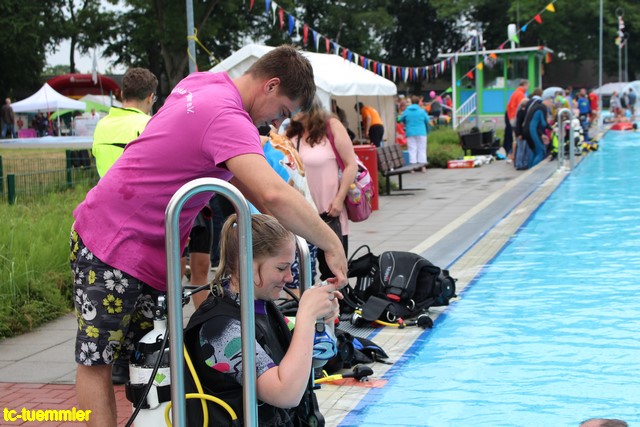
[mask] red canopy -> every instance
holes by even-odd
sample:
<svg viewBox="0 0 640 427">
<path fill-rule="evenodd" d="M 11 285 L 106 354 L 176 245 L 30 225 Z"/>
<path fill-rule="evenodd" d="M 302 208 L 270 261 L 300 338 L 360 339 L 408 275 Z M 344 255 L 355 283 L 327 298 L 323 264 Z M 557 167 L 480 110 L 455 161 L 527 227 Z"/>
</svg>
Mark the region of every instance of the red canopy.
<svg viewBox="0 0 640 427">
<path fill-rule="evenodd" d="M 97 95 L 107 95 L 111 93 L 118 96 L 120 93 L 120 86 L 112 79 L 103 75 L 97 75 L 97 83 L 94 83 L 91 74 L 85 74 L 73 73 L 54 77 L 48 80 L 48 84 L 54 89 L 65 96 L 78 99 L 88 94 Z"/>
</svg>

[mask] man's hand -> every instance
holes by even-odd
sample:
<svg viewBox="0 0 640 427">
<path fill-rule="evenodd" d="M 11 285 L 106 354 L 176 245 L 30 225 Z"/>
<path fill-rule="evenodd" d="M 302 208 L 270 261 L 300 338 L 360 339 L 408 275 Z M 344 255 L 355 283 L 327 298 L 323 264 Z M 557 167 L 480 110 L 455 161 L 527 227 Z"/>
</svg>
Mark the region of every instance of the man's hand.
<svg viewBox="0 0 640 427">
<path fill-rule="evenodd" d="M 348 284 L 347 275 L 347 262 L 343 247 L 341 246 L 331 251 L 325 251 L 325 258 L 327 265 L 335 276 L 335 283 L 338 289 L 342 288 Z"/>
</svg>

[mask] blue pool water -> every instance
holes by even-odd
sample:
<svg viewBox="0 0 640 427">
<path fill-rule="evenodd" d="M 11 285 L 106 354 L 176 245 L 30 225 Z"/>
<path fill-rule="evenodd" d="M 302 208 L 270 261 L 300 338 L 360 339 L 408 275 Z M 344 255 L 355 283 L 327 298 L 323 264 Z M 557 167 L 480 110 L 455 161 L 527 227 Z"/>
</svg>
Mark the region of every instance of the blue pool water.
<svg viewBox="0 0 640 427">
<path fill-rule="evenodd" d="M 598 153 L 589 155 L 522 227 L 501 252 L 466 289 L 461 300 L 450 306 L 431 331 L 426 331 L 407 353 L 386 375 L 387 385 L 381 389 L 372 389 L 361 403 L 343 421 L 342 426 L 491 426 L 578 426 L 580 421 L 593 417 L 621 418 L 636 426 L 640 419 L 640 134 L 608 132 Z"/>
</svg>

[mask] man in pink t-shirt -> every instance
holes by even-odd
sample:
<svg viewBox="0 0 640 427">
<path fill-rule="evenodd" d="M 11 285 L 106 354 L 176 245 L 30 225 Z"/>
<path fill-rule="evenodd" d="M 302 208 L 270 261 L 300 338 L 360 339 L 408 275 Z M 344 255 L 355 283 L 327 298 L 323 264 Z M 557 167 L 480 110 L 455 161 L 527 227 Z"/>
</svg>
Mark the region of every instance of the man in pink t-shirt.
<svg viewBox="0 0 640 427">
<path fill-rule="evenodd" d="M 301 109 L 308 109 L 315 94 L 313 71 L 307 59 L 291 46 L 280 46 L 262 57 L 241 76 L 233 80 L 225 73 L 195 73 L 180 81 L 140 136 L 129 144 L 120 158 L 74 211 L 75 222 L 71 235 L 71 266 L 74 273 L 74 294 L 78 324 L 76 344 L 77 377 L 76 388 L 80 407 L 92 410 L 90 425 L 116 425 L 115 397 L 111 380 L 111 367 L 124 345 L 131 345 L 151 327 L 153 300 L 158 292 L 166 290 L 166 272 L 164 224 L 165 210 L 170 199 L 181 186 L 197 178 L 212 177 L 230 181 L 261 211 L 271 213 L 288 229 L 322 248 L 339 287 L 346 285 L 346 260 L 341 242 L 300 194 L 279 177 L 265 160 L 256 125 L 271 124 L 277 128 L 283 120 Z M 189 199 L 182 209 L 180 217 L 180 239 L 184 249 L 195 217 L 213 195 L 202 193 Z"/>
</svg>

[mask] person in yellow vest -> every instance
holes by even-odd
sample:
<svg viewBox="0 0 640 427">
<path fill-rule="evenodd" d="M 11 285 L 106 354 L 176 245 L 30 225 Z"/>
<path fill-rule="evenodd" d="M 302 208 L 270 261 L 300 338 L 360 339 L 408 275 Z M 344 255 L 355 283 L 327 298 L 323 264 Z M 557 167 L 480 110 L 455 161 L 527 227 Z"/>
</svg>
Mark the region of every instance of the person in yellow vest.
<svg viewBox="0 0 640 427">
<path fill-rule="evenodd" d="M 100 120 L 97 124 L 94 133 L 94 140 L 92 148 L 92 152 L 96 160 L 96 164 L 99 176 L 103 177 L 111 167 L 122 154 L 126 145 L 138 137 L 142 132 L 151 118 L 150 113 L 153 105 L 156 100 L 156 92 L 158 81 L 155 75 L 145 68 L 131 68 L 124 74 L 122 91 L 123 107 L 111 107 L 108 115 Z"/>
<path fill-rule="evenodd" d="M 380 148 L 384 133 L 384 128 L 382 120 L 378 112 L 373 108 L 369 106 L 365 106 L 362 102 L 359 102 L 353 106 L 355 110 L 360 113 L 362 120 L 362 127 L 364 136 L 368 138 L 376 147 Z"/>
</svg>

